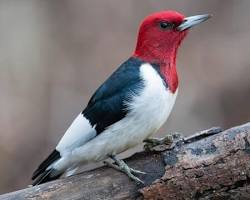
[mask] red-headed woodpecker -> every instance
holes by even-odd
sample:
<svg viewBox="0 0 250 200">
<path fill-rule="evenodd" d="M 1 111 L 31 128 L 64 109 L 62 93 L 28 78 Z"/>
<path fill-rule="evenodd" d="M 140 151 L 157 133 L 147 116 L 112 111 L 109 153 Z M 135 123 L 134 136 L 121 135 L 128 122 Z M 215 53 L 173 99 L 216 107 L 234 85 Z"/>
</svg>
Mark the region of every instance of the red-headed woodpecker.
<svg viewBox="0 0 250 200">
<path fill-rule="evenodd" d="M 79 165 L 84 163 L 101 161 L 111 157 L 115 162 L 116 168 L 121 170 L 125 173 L 132 179 L 138 182 L 141 182 L 134 174 L 142 172 L 129 168 L 123 161 L 118 159 L 116 155 L 142 142 L 156 132 L 164 123 L 167 119 L 175 102 L 178 91 L 178 79 L 176 67 L 176 58 L 177 50 L 185 36 L 187 35 L 188 29 L 208 19 L 211 15 L 198 15 L 190 17 L 185 17 L 181 14 L 175 11 L 163 11 L 152 14 L 145 18 L 140 27 L 138 37 L 136 48 L 134 54 L 127 60 L 99 87 L 91 98 L 85 109 L 79 114 L 68 129 L 54 150 L 45 161 L 42 162 L 34 173 L 32 179 L 34 180 L 33 185 L 39 184 L 56 179 L 66 172 L 66 176 L 73 174 Z"/>
</svg>

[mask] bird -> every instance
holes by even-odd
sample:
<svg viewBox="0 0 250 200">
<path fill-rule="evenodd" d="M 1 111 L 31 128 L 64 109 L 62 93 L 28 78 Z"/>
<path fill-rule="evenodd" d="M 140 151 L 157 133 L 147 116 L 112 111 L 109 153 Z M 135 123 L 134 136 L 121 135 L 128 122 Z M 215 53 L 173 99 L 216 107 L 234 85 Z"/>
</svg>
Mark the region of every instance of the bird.
<svg viewBox="0 0 250 200">
<path fill-rule="evenodd" d="M 137 183 L 144 183 L 136 175 L 144 172 L 131 168 L 121 159 L 119 159 L 117 155 L 141 143 L 146 140 L 150 142 L 150 137 L 163 125 L 169 116 L 174 105 L 178 92 L 178 88 L 179 82 L 176 65 L 176 61 L 177 51 L 181 43 L 188 33 L 190 28 L 205 21 L 212 16 L 208 14 L 205 14 L 186 17 L 182 14 L 173 10 L 164 10 L 147 15 L 140 25 L 135 49 L 133 54 L 117 68 L 103 84 L 96 90 L 83 111 L 74 120 L 50 155 L 42 162 L 34 172 L 32 178 L 33 182 L 32 185 L 37 185 L 57 179 L 63 175 L 70 176 L 75 173 L 80 165 L 92 162 L 104 161 L 110 158 L 115 162 L 110 165 L 126 174 L 131 179 Z"/>
</svg>

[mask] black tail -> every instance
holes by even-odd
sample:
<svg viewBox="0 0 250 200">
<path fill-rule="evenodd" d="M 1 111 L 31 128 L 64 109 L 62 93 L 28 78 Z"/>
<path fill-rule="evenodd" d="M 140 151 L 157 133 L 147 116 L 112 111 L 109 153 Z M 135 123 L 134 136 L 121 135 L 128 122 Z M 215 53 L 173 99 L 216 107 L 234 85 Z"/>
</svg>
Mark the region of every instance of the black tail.
<svg viewBox="0 0 250 200">
<path fill-rule="evenodd" d="M 32 180 L 34 180 L 33 184 L 31 185 L 36 185 L 47 182 L 53 180 L 54 180 L 60 177 L 62 173 L 58 172 L 57 170 L 52 168 L 48 169 L 47 168 L 53 163 L 57 160 L 61 158 L 60 153 L 56 150 L 54 150 L 48 157 L 48 158 L 43 161 L 35 171 L 32 176 Z"/>
</svg>

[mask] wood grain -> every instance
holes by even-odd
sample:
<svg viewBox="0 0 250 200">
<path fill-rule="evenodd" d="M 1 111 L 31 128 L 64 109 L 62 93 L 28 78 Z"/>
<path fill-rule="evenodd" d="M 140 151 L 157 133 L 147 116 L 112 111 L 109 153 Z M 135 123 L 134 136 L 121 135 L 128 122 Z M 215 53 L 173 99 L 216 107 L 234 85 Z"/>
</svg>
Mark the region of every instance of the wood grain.
<svg viewBox="0 0 250 200">
<path fill-rule="evenodd" d="M 145 185 L 137 185 L 129 180 L 124 174 L 115 170 L 105 166 L 73 176 L 30 188 L 25 189 L 2 195 L 0 195 L 0 200 L 14 200 L 28 199 L 32 200 L 55 199 L 67 200 L 90 199 L 118 199 L 116 200 L 125 199 L 250 199 L 250 123 L 249 123 L 215 134 L 205 134 L 195 133 L 194 137 L 190 137 L 180 141 L 177 144 L 173 149 L 153 152 L 141 152 L 136 154 L 125 160 L 133 168 L 146 172 L 148 174 L 139 176 L 145 183 Z"/>
</svg>

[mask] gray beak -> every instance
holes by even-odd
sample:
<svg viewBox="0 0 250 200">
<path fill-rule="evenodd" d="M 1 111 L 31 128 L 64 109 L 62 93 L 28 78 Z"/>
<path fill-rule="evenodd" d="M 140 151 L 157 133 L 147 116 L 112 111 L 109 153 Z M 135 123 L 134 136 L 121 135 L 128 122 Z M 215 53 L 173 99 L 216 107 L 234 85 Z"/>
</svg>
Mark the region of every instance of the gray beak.
<svg viewBox="0 0 250 200">
<path fill-rule="evenodd" d="M 192 16 L 185 18 L 184 19 L 184 20 L 177 28 L 178 31 L 182 31 L 190 28 L 207 20 L 212 16 L 208 14 L 204 14 L 202 15 L 198 15 Z"/>
</svg>

